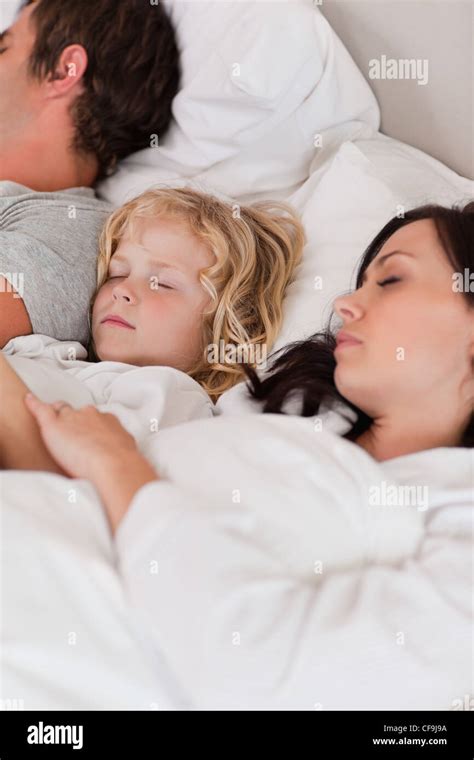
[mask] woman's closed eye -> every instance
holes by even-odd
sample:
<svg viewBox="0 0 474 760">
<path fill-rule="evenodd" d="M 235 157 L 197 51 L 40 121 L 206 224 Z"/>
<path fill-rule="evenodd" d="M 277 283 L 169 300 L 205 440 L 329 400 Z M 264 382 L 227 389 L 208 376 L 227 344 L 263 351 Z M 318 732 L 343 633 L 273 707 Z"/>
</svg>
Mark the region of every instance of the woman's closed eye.
<svg viewBox="0 0 474 760">
<path fill-rule="evenodd" d="M 402 279 L 400 278 L 395 276 L 391 276 L 382 281 L 376 283 L 381 287 L 384 287 L 391 284 L 398 282 Z"/>
</svg>

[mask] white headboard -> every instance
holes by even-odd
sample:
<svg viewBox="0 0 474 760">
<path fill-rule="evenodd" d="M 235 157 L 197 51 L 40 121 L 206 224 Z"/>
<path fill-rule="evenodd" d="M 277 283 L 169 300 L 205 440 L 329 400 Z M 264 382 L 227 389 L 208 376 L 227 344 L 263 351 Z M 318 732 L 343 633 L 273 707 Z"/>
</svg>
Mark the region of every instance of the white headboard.
<svg viewBox="0 0 474 760">
<path fill-rule="evenodd" d="M 367 78 L 379 102 L 382 116 L 381 130 L 386 134 L 410 144 L 432 155 L 462 175 L 474 179 L 474 97 L 473 92 L 474 4 L 469 0 L 314 0 Z M 376 64 L 369 65 L 373 59 L 380 61 L 380 73 L 389 74 L 389 59 L 418 61 L 422 73 L 422 61 L 427 60 L 428 82 L 420 85 L 415 79 L 371 79 L 368 72 L 376 73 Z"/>
</svg>

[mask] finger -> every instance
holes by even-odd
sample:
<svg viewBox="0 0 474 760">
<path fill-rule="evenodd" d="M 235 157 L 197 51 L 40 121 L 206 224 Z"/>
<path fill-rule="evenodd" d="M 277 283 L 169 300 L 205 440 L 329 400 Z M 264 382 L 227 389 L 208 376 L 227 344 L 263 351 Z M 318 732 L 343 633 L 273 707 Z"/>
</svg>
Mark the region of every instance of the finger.
<svg viewBox="0 0 474 760">
<path fill-rule="evenodd" d="M 53 409 L 57 412 L 61 411 L 63 408 L 66 409 L 71 409 L 70 405 L 65 402 L 61 401 L 57 401 L 59 402 L 54 402 L 52 405 Z"/>
<path fill-rule="evenodd" d="M 52 406 L 43 402 L 31 393 L 28 393 L 25 397 L 25 402 L 28 408 L 37 421 L 40 426 L 41 427 L 56 420 L 56 414 Z"/>
</svg>

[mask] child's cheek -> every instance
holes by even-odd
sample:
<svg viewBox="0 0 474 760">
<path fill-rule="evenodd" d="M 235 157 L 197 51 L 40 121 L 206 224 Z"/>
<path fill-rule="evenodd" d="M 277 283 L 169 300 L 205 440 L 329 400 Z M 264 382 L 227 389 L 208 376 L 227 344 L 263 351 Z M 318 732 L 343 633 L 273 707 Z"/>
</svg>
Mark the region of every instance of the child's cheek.
<svg viewBox="0 0 474 760">
<path fill-rule="evenodd" d="M 94 317 L 95 315 L 105 302 L 107 295 L 107 285 L 101 287 L 94 300 L 93 308 L 92 313 Z"/>
<path fill-rule="evenodd" d="M 142 306 L 142 310 L 146 317 L 147 321 L 156 320 L 165 320 L 170 313 L 170 310 L 166 303 L 165 299 L 159 296 L 159 294 L 151 292 L 143 297 Z"/>
</svg>

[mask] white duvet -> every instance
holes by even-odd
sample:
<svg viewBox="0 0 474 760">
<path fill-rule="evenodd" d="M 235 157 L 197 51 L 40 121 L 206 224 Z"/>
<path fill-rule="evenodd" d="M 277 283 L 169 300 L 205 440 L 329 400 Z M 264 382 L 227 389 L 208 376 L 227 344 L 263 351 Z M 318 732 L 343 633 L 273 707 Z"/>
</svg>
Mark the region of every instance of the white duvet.
<svg viewBox="0 0 474 760">
<path fill-rule="evenodd" d="M 61 399 L 75 408 L 93 404 L 102 412 L 114 413 L 130 434 L 134 436 L 142 451 L 159 431 L 166 427 L 196 419 L 213 417 L 214 406 L 209 397 L 199 384 L 183 372 L 169 367 L 155 366 L 139 367 L 121 362 L 105 361 L 94 363 L 87 360 L 87 351 L 80 343 L 73 341 L 59 341 L 47 336 L 38 334 L 11 339 L 1 351 L 9 363 L 30 390 L 48 404 Z"/>
<path fill-rule="evenodd" d="M 73 481 L 41 473 L 5 472 L 0 481 L 1 596 L 0 600 L 1 632 L 0 709 L 106 709 L 168 707 L 173 687 L 166 684 L 166 668 L 160 666 L 158 679 L 154 673 L 154 655 L 144 659 L 139 646 L 140 631 L 133 634 L 119 578 L 115 570 L 113 550 L 105 517 L 92 486 L 84 481 Z M 117 362 L 87 363 L 87 352 L 79 342 L 61 342 L 43 335 L 30 335 L 10 340 L 2 352 L 27 386 L 45 402 L 64 400 L 77 408 L 93 403 L 101 411 L 115 414 L 144 452 L 164 428 L 190 420 L 213 417 L 213 404 L 201 387 L 184 373 L 167 367 L 139 367 Z"/>
<path fill-rule="evenodd" d="M 5 707 L 17 700 L 26 709 L 161 709 L 189 707 L 295 709 L 455 709 L 472 691 L 471 652 L 473 473 L 472 450 L 440 449 L 378 463 L 355 445 L 303 418 L 256 414 L 199 420 L 167 428 L 147 441 L 147 454 L 164 479 L 143 487 L 137 494 L 113 542 L 94 488 L 88 483 L 48 474 L 6 472 L 2 474 L 2 668 L 1 699 Z"/>
<path fill-rule="evenodd" d="M 119 569 L 137 616 L 197 707 L 251 709 L 454 709 L 472 690 L 472 605 L 473 451 L 465 449 L 439 449 L 377 463 L 365 451 L 331 432 L 316 430 L 312 420 L 274 415 L 255 415 L 194 422 L 167 430 L 155 442 L 154 457 L 165 480 L 145 486 L 137 495 L 116 536 Z"/>
</svg>

